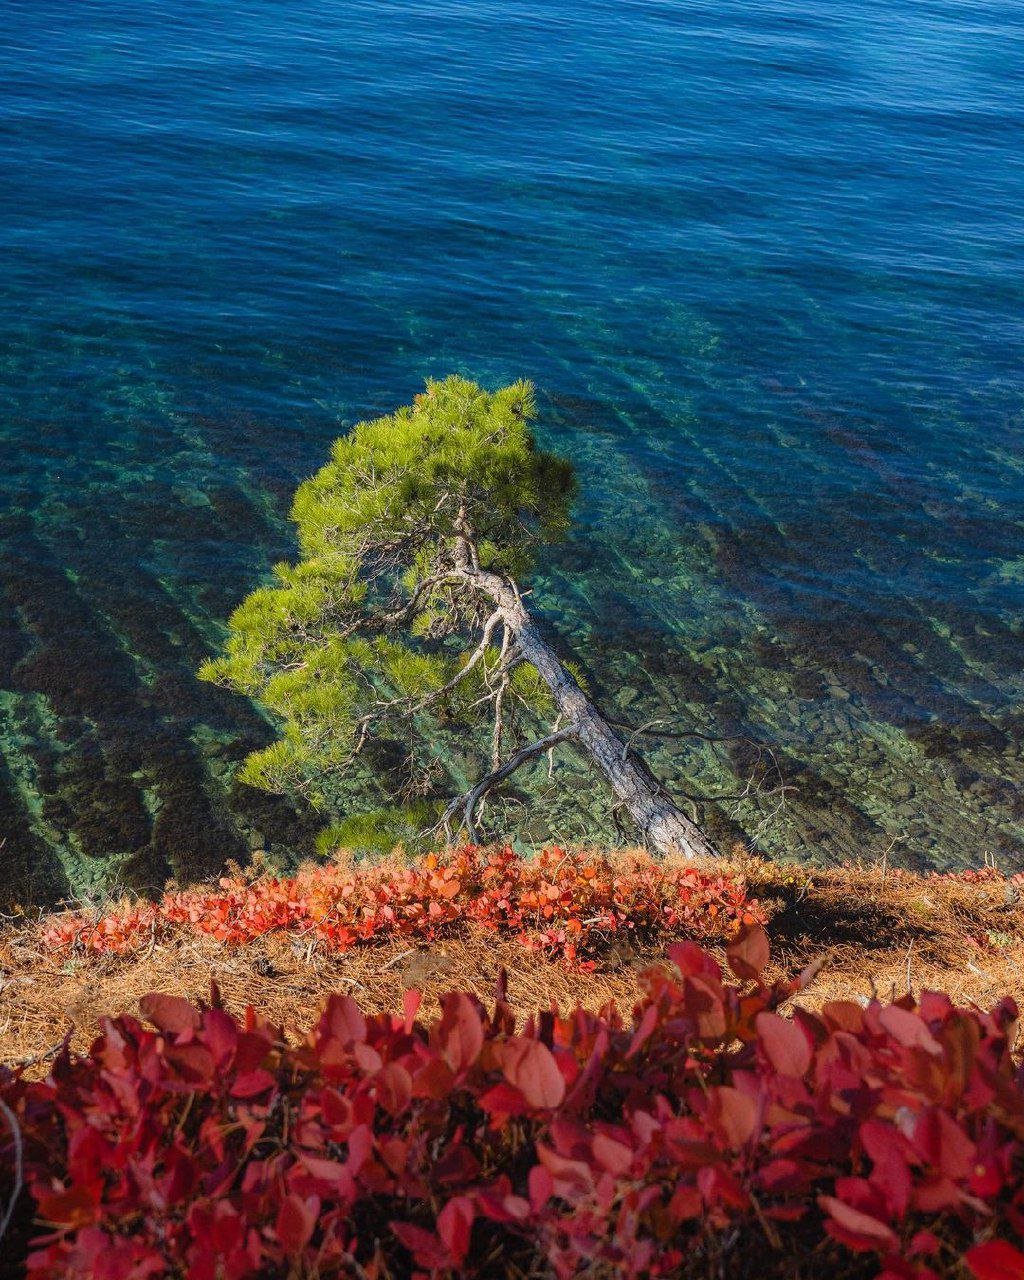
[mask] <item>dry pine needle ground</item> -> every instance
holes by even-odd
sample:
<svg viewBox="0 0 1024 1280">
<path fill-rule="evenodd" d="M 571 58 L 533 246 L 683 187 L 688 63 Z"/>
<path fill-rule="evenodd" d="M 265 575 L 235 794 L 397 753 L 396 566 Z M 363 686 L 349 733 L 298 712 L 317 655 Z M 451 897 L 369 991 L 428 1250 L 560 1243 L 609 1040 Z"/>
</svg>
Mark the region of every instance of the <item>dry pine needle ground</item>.
<svg viewBox="0 0 1024 1280">
<path fill-rule="evenodd" d="M 46 954 L 35 923 L 9 924 L 0 934 L 0 1060 L 11 1063 L 37 1059 L 36 1070 L 68 1034 L 75 1048 L 87 1049 L 103 1015 L 138 1011 L 138 998 L 154 989 L 203 999 L 215 979 L 229 1008 L 240 1013 L 249 1004 L 286 1027 L 301 1031 L 312 1023 L 329 991 L 350 991 L 366 1009 L 398 1009 L 407 987 L 423 990 L 425 1013 L 436 1007 L 436 996 L 450 989 L 472 990 L 487 1000 L 504 968 L 516 1008 L 600 1006 L 611 1000 L 628 1010 L 638 994 L 638 974 L 662 952 L 632 953 L 613 942 L 594 973 L 553 962 L 510 939 L 475 933 L 415 947 L 407 941 L 360 946 L 337 956 L 284 933 L 270 934 L 253 944 L 230 946 L 183 932 L 129 956 Z M 1024 914 L 1019 887 L 1004 878 L 967 880 L 864 867 L 814 871 L 743 859 L 728 868 L 746 877 L 750 893 L 766 906 L 775 970 L 789 973 L 826 954 L 827 962 L 805 999 L 812 1004 L 838 997 L 898 996 L 909 990 L 942 989 L 957 1002 L 987 1006 L 1007 994 L 1024 1006 Z"/>
</svg>

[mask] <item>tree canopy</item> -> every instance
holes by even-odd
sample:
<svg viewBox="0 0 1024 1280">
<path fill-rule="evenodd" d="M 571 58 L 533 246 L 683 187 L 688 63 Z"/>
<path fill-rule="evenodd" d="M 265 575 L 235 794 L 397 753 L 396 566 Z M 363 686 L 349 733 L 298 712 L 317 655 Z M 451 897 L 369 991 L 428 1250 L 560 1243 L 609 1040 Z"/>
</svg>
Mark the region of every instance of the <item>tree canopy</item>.
<svg viewBox="0 0 1024 1280">
<path fill-rule="evenodd" d="M 584 746 L 647 834 L 693 825 L 675 811 L 586 697 L 574 667 L 556 657 L 524 607 L 519 584 L 528 576 L 542 547 L 562 537 L 569 527 L 576 483 L 571 463 L 538 447 L 531 426 L 535 413 L 534 388 L 524 380 L 490 393 L 461 377 L 428 382 L 411 406 L 358 425 L 335 443 L 330 461 L 297 491 L 292 510 L 302 557 L 274 569 L 275 582 L 254 591 L 231 616 L 225 655 L 204 665 L 199 675 L 260 700 L 281 723 L 281 738 L 247 758 L 239 778 L 259 788 L 304 797 L 336 821 L 328 840 L 352 845 L 389 844 L 439 824 L 463 824 L 475 835 L 475 816 L 486 795 L 529 760 L 568 741 Z"/>
</svg>

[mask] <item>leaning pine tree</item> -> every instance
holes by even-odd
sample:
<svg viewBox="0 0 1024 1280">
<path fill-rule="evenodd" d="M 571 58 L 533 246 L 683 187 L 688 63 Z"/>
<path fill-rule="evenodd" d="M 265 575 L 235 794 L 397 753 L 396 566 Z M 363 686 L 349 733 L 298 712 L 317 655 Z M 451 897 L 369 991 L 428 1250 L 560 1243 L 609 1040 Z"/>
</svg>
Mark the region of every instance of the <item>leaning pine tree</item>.
<svg viewBox="0 0 1024 1280">
<path fill-rule="evenodd" d="M 559 659 L 525 606 L 521 587 L 541 547 L 566 533 L 576 486 L 570 463 L 537 447 L 529 425 L 535 409 L 532 386 L 522 381 L 490 394 L 468 380 L 430 381 L 411 407 L 357 426 L 334 445 L 332 460 L 297 491 L 293 509 L 302 555 L 297 564 L 276 567 L 276 584 L 253 591 L 231 618 L 225 657 L 205 664 L 200 675 L 262 701 L 284 724 L 281 740 L 247 758 L 240 780 L 271 791 L 304 796 L 320 809 L 349 808 L 354 796 L 371 797 L 377 811 L 332 829 L 337 843 L 379 842 L 428 828 L 479 838 L 479 816 L 486 797 L 522 766 L 544 754 L 570 746 L 590 759 L 650 846 L 691 856 L 715 853 L 706 836 L 674 803 L 641 760 L 592 701 L 571 664 Z M 479 747 L 479 762 L 467 766 L 467 743 Z"/>
</svg>

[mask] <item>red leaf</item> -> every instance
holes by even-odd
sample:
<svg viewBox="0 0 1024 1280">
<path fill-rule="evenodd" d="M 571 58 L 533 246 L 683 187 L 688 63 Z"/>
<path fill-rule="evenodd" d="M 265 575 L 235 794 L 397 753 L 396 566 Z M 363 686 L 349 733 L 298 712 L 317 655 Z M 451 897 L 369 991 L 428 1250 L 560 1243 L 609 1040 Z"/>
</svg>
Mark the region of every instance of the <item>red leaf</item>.
<svg viewBox="0 0 1024 1280">
<path fill-rule="evenodd" d="M 913 1235 L 908 1252 L 908 1257 L 933 1256 L 939 1252 L 942 1246 L 942 1242 L 932 1231 L 920 1230 Z"/>
<path fill-rule="evenodd" d="M 697 1185 L 708 1206 L 719 1208 L 725 1207 L 740 1210 L 749 1209 L 749 1198 L 737 1176 L 720 1165 L 709 1165 L 699 1169 L 697 1176 Z"/>
<path fill-rule="evenodd" d="M 702 1194 L 697 1188 L 681 1182 L 677 1187 L 668 1205 L 668 1214 L 672 1222 L 677 1223 L 696 1218 L 702 1215 L 704 1211 L 704 1203 Z"/>
<path fill-rule="evenodd" d="M 334 994 L 330 996 L 320 1024 L 322 1033 L 337 1040 L 344 1049 L 349 1050 L 358 1042 L 364 1042 L 366 1038 L 367 1028 L 365 1019 L 357 1004 L 350 996 Z"/>
<path fill-rule="evenodd" d="M 703 1039 L 712 1041 L 719 1039 L 725 1034 L 727 1027 L 726 1013 L 720 988 L 713 987 L 704 979 L 696 977 L 687 977 L 684 981 L 684 993 L 683 1006 L 696 1025 L 697 1033 Z"/>
<path fill-rule="evenodd" d="M 419 1009 L 422 999 L 421 993 L 414 990 L 406 990 L 403 996 L 404 1029 L 406 1033 L 410 1033 L 414 1026 L 416 1014 Z"/>
<path fill-rule="evenodd" d="M 545 1166 L 537 1164 L 531 1169 L 528 1176 L 528 1190 L 530 1205 L 535 1213 L 543 1209 L 554 1192 L 554 1181 L 551 1173 Z"/>
<path fill-rule="evenodd" d="M 255 1097 L 273 1087 L 276 1083 L 275 1078 L 268 1070 L 257 1069 L 236 1076 L 231 1084 L 230 1095 L 235 1098 L 246 1099 Z"/>
<path fill-rule="evenodd" d="M 931 1107 L 921 1113 L 916 1119 L 913 1130 L 913 1143 L 918 1153 L 942 1174 L 951 1179 L 966 1178 L 977 1166 L 977 1148 L 953 1117 L 936 1107 Z"/>
<path fill-rule="evenodd" d="M 81 1231 L 75 1243 L 71 1270 L 75 1276 L 87 1276 L 89 1280 L 124 1280 L 127 1276 L 134 1280 L 145 1280 L 149 1277 L 167 1274 L 166 1261 L 151 1245 L 109 1234 L 98 1227 L 88 1227 Z"/>
<path fill-rule="evenodd" d="M 941 1046 L 931 1034 L 923 1020 L 917 1015 L 896 1005 L 889 1005 L 879 1012 L 879 1022 L 886 1031 L 903 1046 L 909 1048 L 919 1048 L 935 1056 L 941 1056 L 942 1050 Z"/>
<path fill-rule="evenodd" d="M 285 1252 L 292 1256 L 298 1255 L 310 1241 L 316 1226 L 320 1208 L 319 1197 L 313 1196 L 303 1199 L 293 1193 L 286 1196 L 280 1204 L 275 1225 L 275 1234 Z"/>
<path fill-rule="evenodd" d="M 498 1122 L 514 1116 L 524 1115 L 528 1108 L 521 1091 L 502 1081 L 479 1096 L 478 1103 L 484 1112 L 491 1116 L 496 1127 Z"/>
<path fill-rule="evenodd" d="M 774 1013 L 762 1012 L 757 1015 L 755 1024 L 759 1040 L 767 1058 L 776 1071 L 783 1075 L 794 1077 L 804 1077 L 812 1062 L 812 1048 L 805 1034 L 797 1024 Z"/>
<path fill-rule="evenodd" d="M 644 1012 L 639 1025 L 635 1031 L 625 1056 L 627 1060 L 633 1058 L 640 1050 L 644 1044 L 649 1038 L 658 1024 L 659 1018 L 658 1008 L 654 1005 L 649 1005 Z"/>
<path fill-rule="evenodd" d="M 570 1201 L 576 1197 L 589 1194 L 594 1188 L 594 1173 L 585 1162 L 564 1157 L 553 1150 L 538 1142 L 536 1148 L 539 1159 L 552 1180 L 552 1193 Z M 531 1200 L 533 1189 L 533 1175 L 531 1171 Z"/>
<path fill-rule="evenodd" d="M 769 944 L 766 932 L 760 925 L 743 926 L 726 951 L 727 961 L 734 974 L 742 980 L 756 980 L 767 966 L 769 959 Z"/>
<path fill-rule="evenodd" d="M 182 1083 L 198 1086 L 211 1086 L 214 1082 L 216 1074 L 216 1065 L 212 1054 L 204 1045 L 196 1043 L 174 1044 L 166 1050 L 166 1061 Z"/>
<path fill-rule="evenodd" d="M 183 997 L 157 993 L 151 993 L 142 997 L 139 1002 L 142 1014 L 159 1030 L 169 1034 L 178 1035 L 197 1029 L 200 1025 L 202 1015 Z"/>
<path fill-rule="evenodd" d="M 977 1280 L 1024 1280 L 1024 1254 L 1006 1241 L 997 1239 L 975 1246 L 966 1252 L 964 1259 Z"/>
<path fill-rule="evenodd" d="M 705 949 L 690 941 L 685 941 L 668 947 L 667 954 L 682 976 L 702 976 L 721 979 L 721 968 Z"/>
<path fill-rule="evenodd" d="M 709 1118 L 730 1149 L 738 1151 L 752 1136 L 756 1124 L 757 1108 L 754 1099 L 731 1086 L 709 1087 Z"/>
<path fill-rule="evenodd" d="M 514 1038 L 505 1043 L 502 1054 L 502 1066 L 506 1079 L 521 1092 L 529 1105 L 538 1108 L 553 1108 L 560 1105 L 565 1095 L 565 1081 L 551 1051 L 539 1041 L 522 1038 Z"/>
<path fill-rule="evenodd" d="M 860 1141 L 874 1165 L 870 1178 L 870 1183 L 883 1194 L 891 1212 L 898 1217 L 904 1217 L 910 1201 L 913 1184 L 910 1168 L 904 1153 L 904 1139 L 892 1126 L 877 1119 L 871 1119 L 860 1127 Z"/>
<path fill-rule="evenodd" d="M 440 1239 L 432 1233 L 411 1223 L 394 1221 L 389 1224 L 392 1232 L 411 1254 L 416 1265 L 434 1271 L 446 1266 L 448 1259 L 447 1251 Z"/>
<path fill-rule="evenodd" d="M 231 1059 L 235 1051 L 239 1037 L 238 1026 L 230 1016 L 219 1008 L 213 1008 L 206 1013 L 203 1019 L 202 1030 L 203 1040 L 212 1052 L 218 1066 L 223 1069 Z"/>
<path fill-rule="evenodd" d="M 37 1192 L 36 1208 L 38 1217 L 45 1222 L 57 1225 L 64 1229 L 79 1228 L 95 1219 L 97 1211 L 97 1201 L 87 1188 L 79 1186 L 67 1190 L 48 1193 Z"/>
<path fill-rule="evenodd" d="M 464 1260 L 469 1250 L 472 1226 L 475 1214 L 473 1202 L 468 1196 L 458 1196 L 449 1201 L 438 1215 L 437 1222 L 438 1235 L 447 1247 L 454 1265 L 459 1266 Z"/>
<path fill-rule="evenodd" d="M 435 1028 L 435 1039 L 445 1060 L 452 1072 L 457 1074 L 472 1065 L 479 1057 L 484 1041 L 483 1025 L 479 1012 L 470 997 L 460 992 L 445 996 L 442 1006 L 442 1018 Z"/>
<path fill-rule="evenodd" d="M 838 1198 L 824 1195 L 818 1198 L 818 1203 L 831 1216 L 827 1226 L 829 1233 L 853 1250 L 858 1252 L 894 1250 L 898 1244 L 898 1237 L 890 1227 L 876 1218 L 850 1206 Z"/>
<path fill-rule="evenodd" d="M 853 1001 L 840 1000 L 827 1002 L 822 1006 L 821 1015 L 828 1025 L 835 1029 L 847 1031 L 853 1034 L 859 1034 L 863 1026 L 864 1018 L 864 1011 L 862 1007 Z"/>
<path fill-rule="evenodd" d="M 409 1106 L 413 1095 L 412 1079 L 408 1071 L 397 1062 L 388 1062 L 374 1078 L 380 1105 L 393 1116 L 397 1116 Z"/>
<path fill-rule="evenodd" d="M 632 1166 L 634 1153 L 630 1147 L 604 1134 L 599 1133 L 594 1138 L 592 1144 L 593 1156 L 600 1166 L 618 1178 L 624 1176 Z"/>
<path fill-rule="evenodd" d="M 348 1139 L 348 1157 L 347 1166 L 350 1172 L 354 1174 L 359 1172 L 371 1155 L 374 1145 L 374 1136 L 371 1127 L 366 1124 L 361 1124 L 352 1129 Z"/>
</svg>

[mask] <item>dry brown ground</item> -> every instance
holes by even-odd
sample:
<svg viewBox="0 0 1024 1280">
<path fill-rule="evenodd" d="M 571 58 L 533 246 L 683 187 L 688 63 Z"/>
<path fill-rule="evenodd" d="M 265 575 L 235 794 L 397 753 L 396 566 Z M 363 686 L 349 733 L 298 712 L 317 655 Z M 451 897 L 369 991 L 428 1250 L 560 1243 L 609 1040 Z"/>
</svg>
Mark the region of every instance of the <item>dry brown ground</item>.
<svg viewBox="0 0 1024 1280">
<path fill-rule="evenodd" d="M 329 991 L 350 991 L 366 1009 L 400 1009 L 402 992 L 411 985 L 424 991 L 426 1013 L 445 989 L 468 989 L 489 998 L 502 967 L 508 972 L 510 993 L 517 1008 L 599 1006 L 610 1000 L 627 1010 L 638 995 L 638 974 L 661 953 L 631 954 L 612 948 L 593 974 L 550 962 L 512 940 L 473 933 L 419 948 L 403 942 L 367 945 L 337 957 L 307 948 L 286 934 L 270 935 L 249 946 L 225 946 L 200 936 L 183 934 L 132 956 L 70 956 L 45 953 L 35 925 L 27 923 L 0 930 L 0 1061 L 15 1062 L 40 1058 L 70 1034 L 74 1047 L 86 1049 L 103 1015 L 137 1011 L 139 997 L 153 989 L 204 998 L 215 979 L 229 1008 L 241 1013 L 247 1004 L 287 1027 L 302 1030 L 311 1024 Z M 754 861 L 733 864 L 768 910 L 775 970 L 788 974 L 826 953 L 828 961 L 804 1000 L 813 1005 L 832 998 L 878 995 L 883 999 L 926 988 L 946 990 L 957 1002 L 988 1006 L 1008 994 L 1024 1007 L 1024 914 L 1020 888 L 1003 879 L 968 882 L 861 867 L 810 872 Z"/>
</svg>

